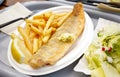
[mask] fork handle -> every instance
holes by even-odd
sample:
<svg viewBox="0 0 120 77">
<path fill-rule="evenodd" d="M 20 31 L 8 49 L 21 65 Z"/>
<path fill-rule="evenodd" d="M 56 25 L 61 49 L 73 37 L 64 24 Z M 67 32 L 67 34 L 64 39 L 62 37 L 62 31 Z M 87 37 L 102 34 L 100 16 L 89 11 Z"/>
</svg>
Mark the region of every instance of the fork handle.
<svg viewBox="0 0 120 77">
<path fill-rule="evenodd" d="M 1 24 L 0 23 L 0 28 L 2 28 L 10 24 L 20 20 L 24 20 L 24 18 L 18 18 L 13 20 L 12 20 L 8 22 Z"/>
</svg>

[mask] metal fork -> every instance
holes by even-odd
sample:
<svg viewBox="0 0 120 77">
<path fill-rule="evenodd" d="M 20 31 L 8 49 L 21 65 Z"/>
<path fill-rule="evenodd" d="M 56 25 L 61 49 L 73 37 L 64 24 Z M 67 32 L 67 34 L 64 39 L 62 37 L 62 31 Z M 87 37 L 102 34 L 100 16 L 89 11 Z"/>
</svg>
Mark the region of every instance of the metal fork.
<svg viewBox="0 0 120 77">
<path fill-rule="evenodd" d="M 0 23 L 0 28 L 2 28 L 8 25 L 20 20 L 24 20 L 35 14 L 41 10 L 36 10 L 34 11 L 29 15 L 23 18 L 23 17 L 18 18 L 5 23 L 1 24 Z"/>
<path fill-rule="evenodd" d="M 8 25 L 20 20 L 24 20 L 28 18 L 34 14 L 33 12 L 32 14 L 28 15 L 28 16 L 23 18 L 23 17 L 18 18 L 5 23 L 1 24 L 0 27 L 1 28 L 2 28 Z"/>
</svg>

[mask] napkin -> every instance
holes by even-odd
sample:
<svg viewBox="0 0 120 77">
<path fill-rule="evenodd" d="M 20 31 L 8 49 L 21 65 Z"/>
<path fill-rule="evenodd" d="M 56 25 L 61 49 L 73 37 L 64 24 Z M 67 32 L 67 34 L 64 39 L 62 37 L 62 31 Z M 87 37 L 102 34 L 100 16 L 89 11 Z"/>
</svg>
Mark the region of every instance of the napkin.
<svg viewBox="0 0 120 77">
<path fill-rule="evenodd" d="M 5 10 L 5 11 L 0 14 L 0 19 L 1 17 L 0 22 L 0 26 L 2 24 L 10 21 L 18 18 L 23 17 L 23 18 L 33 13 L 31 12 L 33 11 L 31 11 L 25 7 L 20 3 L 19 2 L 10 7 L 6 9 Z M 0 29 L 1 31 L 5 33 L 10 34 L 15 30 L 17 26 L 21 24 L 23 21 L 24 20 L 20 20 L 16 22 L 6 26 Z"/>
</svg>

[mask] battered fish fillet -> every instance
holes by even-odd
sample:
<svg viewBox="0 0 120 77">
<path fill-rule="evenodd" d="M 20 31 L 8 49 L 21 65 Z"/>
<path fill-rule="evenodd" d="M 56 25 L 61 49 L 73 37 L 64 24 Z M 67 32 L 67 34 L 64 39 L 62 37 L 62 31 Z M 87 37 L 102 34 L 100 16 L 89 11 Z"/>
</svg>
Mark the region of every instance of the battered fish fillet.
<svg viewBox="0 0 120 77">
<path fill-rule="evenodd" d="M 61 27 L 57 29 L 57 30 L 52 36 L 46 45 L 44 45 L 39 49 L 37 53 L 33 55 L 33 57 L 29 60 L 28 64 L 33 68 L 36 69 L 46 65 L 52 65 L 54 64 L 66 54 L 70 48 L 75 42 L 79 36 L 80 36 L 84 29 L 85 19 L 83 7 L 82 3 L 78 3 L 76 4 L 75 4 L 72 12 L 66 20 L 61 26 Z M 63 34 L 66 33 L 68 33 L 73 35 L 74 38 L 75 39 L 70 42 L 63 42 L 58 39 L 58 37 L 59 37 Z"/>
</svg>

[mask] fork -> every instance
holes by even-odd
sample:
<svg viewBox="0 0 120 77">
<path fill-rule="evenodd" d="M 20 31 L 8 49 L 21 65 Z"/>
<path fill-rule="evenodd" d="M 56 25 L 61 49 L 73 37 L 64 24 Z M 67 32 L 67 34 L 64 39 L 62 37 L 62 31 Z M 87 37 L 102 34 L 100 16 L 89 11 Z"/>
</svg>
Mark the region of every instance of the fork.
<svg viewBox="0 0 120 77">
<path fill-rule="evenodd" d="M 0 23 L 0 28 L 2 28 L 8 25 L 20 20 L 24 20 L 28 18 L 34 14 L 33 12 L 32 14 L 28 15 L 28 16 L 23 18 L 23 17 L 18 18 L 5 23 L 1 24 Z"/>
</svg>

